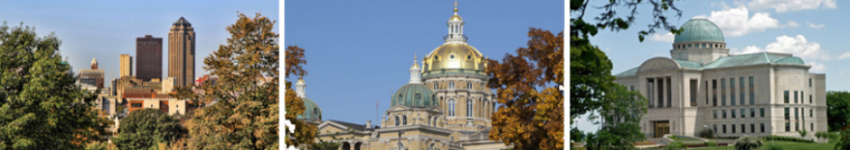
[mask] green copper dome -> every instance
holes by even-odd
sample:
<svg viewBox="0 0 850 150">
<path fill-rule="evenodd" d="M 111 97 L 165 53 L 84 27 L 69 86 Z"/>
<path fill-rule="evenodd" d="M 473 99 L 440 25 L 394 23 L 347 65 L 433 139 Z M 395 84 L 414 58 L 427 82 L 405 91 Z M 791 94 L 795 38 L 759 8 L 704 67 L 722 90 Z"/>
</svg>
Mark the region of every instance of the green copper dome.
<svg viewBox="0 0 850 150">
<path fill-rule="evenodd" d="M 725 42 L 724 36 L 719 27 L 710 21 L 706 19 L 691 19 L 682 26 L 683 30 L 680 34 L 675 36 L 674 43 L 685 42 L 695 42 L 699 41 L 716 42 Z"/>
<path fill-rule="evenodd" d="M 297 115 L 297 119 L 303 119 L 307 120 L 312 119 L 317 119 L 321 120 L 321 115 L 322 111 L 316 103 L 312 100 L 308 98 L 304 97 L 301 98 L 304 103 L 305 112 L 301 115 Z"/>
<path fill-rule="evenodd" d="M 398 105 L 402 105 L 410 107 L 425 107 L 432 106 L 436 105 L 436 99 L 434 98 L 434 94 L 432 90 L 426 86 L 422 84 L 406 84 L 397 90 L 391 99 L 392 101 L 391 105 L 394 106 Z"/>
</svg>

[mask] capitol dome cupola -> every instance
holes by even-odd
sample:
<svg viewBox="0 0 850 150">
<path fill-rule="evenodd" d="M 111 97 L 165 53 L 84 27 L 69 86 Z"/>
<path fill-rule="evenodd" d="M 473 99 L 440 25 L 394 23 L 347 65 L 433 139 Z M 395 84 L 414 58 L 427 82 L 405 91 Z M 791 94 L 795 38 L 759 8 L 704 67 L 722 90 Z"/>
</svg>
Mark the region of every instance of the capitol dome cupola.
<svg viewBox="0 0 850 150">
<path fill-rule="evenodd" d="M 299 79 L 295 85 L 296 87 L 296 92 L 298 97 L 302 99 L 304 106 L 304 113 L 300 115 L 296 115 L 297 119 L 312 120 L 321 120 L 322 118 L 322 111 L 320 107 L 311 99 L 307 98 L 305 93 L 306 85 L 305 81 L 303 79 Z"/>
<path fill-rule="evenodd" d="M 675 36 L 672 50 L 671 51 L 671 58 L 678 60 L 684 60 L 696 62 L 703 64 L 709 63 L 721 57 L 728 56 L 728 50 L 726 47 L 725 39 L 721 29 L 716 24 L 706 19 L 696 18 L 690 20 L 681 26 L 682 32 Z"/>
<path fill-rule="evenodd" d="M 391 100 L 391 105 L 394 106 L 399 105 L 403 105 L 409 107 L 424 107 L 435 106 L 437 103 L 433 91 L 422 83 L 420 76 L 420 68 L 417 64 L 415 56 L 413 64 L 409 70 L 411 74 L 410 78 L 409 83 L 401 87 L 392 95 Z"/>
<path fill-rule="evenodd" d="M 486 62 L 484 56 L 478 50 L 467 43 L 467 38 L 463 33 L 465 23 L 457 13 L 458 11 L 458 3 L 454 2 L 454 14 L 447 23 L 449 32 L 447 36 L 444 37 L 444 44 L 433 50 L 424 57 L 422 69 L 422 78 L 427 79 L 442 75 L 468 75 L 480 77 L 486 77 L 484 71 Z"/>
</svg>

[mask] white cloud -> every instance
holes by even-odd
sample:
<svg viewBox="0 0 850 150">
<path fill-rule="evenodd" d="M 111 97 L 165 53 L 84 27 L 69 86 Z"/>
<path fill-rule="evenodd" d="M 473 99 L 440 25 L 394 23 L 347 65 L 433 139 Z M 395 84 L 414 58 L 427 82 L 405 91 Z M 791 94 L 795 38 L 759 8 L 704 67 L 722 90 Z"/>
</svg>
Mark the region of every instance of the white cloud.
<svg viewBox="0 0 850 150">
<path fill-rule="evenodd" d="M 837 58 L 839 59 L 843 59 L 850 58 L 850 52 L 846 52 L 842 54 Z"/>
<path fill-rule="evenodd" d="M 650 38 L 651 41 L 663 42 L 672 43 L 674 42 L 675 36 L 671 33 L 664 34 L 660 34 L 654 33 Z"/>
<path fill-rule="evenodd" d="M 783 26 L 790 27 L 797 27 L 800 25 L 796 22 L 792 21 L 787 21 L 789 22 L 785 25 Z"/>
<path fill-rule="evenodd" d="M 826 67 L 824 64 L 816 62 L 810 62 L 806 63 L 806 64 L 811 66 L 810 71 L 812 72 L 816 72 L 823 73 L 825 71 Z"/>
<path fill-rule="evenodd" d="M 770 14 L 765 12 L 758 12 L 751 16 L 750 18 L 748 8 L 741 6 L 737 8 L 728 8 L 718 11 L 712 11 L 710 16 L 702 15 L 696 16 L 692 18 L 705 18 L 716 24 L 722 31 L 725 36 L 733 37 L 740 36 L 753 32 L 760 32 L 764 31 L 768 28 L 780 28 L 779 20 L 770 17 Z"/>
<path fill-rule="evenodd" d="M 804 59 L 811 59 L 828 60 L 830 59 L 828 51 L 822 50 L 820 44 L 816 42 L 811 42 L 807 41 L 803 35 L 798 35 L 794 37 L 784 35 L 776 38 L 775 42 L 769 44 L 763 48 L 761 48 L 754 46 L 748 46 L 740 51 L 733 51 L 740 53 L 769 52 L 790 53 L 795 56 L 800 57 Z"/>
<path fill-rule="evenodd" d="M 754 0 L 748 3 L 748 7 L 749 7 L 755 10 L 768 9 L 773 9 L 777 12 L 781 12 L 812 9 L 817 9 L 821 6 L 828 8 L 837 8 L 836 1 L 834 0 Z"/>
<path fill-rule="evenodd" d="M 815 29 L 819 29 L 825 27 L 825 25 L 823 24 L 819 24 L 807 23 L 808 26 Z"/>
</svg>

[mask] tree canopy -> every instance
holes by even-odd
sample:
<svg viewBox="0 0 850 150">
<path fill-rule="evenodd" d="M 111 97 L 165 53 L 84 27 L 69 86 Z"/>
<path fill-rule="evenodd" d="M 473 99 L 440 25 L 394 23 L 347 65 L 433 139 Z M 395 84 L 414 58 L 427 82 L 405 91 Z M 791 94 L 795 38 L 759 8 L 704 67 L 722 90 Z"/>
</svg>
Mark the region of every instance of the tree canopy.
<svg viewBox="0 0 850 150">
<path fill-rule="evenodd" d="M 108 124 L 104 119 L 97 116 L 97 111 L 93 109 L 98 91 L 86 93 L 75 83 L 77 79 L 67 62 L 61 60 L 60 50 L 61 40 L 54 34 L 39 38 L 36 34 L 34 27 L 19 26 L 10 28 L 4 23 L 0 28 L 0 82 L 0 125 L 0 149 L 83 149 L 89 143 L 103 140 L 100 135 L 106 133 L 105 128 Z"/>
<path fill-rule="evenodd" d="M 563 31 L 555 35 L 549 31 L 530 27 L 528 34 L 529 39 L 527 47 L 517 49 L 517 56 L 506 54 L 502 61 L 488 60 L 486 72 L 490 78 L 488 82 L 489 87 L 497 90 L 497 101 L 501 105 L 491 118 L 493 127 L 489 133 L 489 139 L 496 141 L 501 141 L 508 145 L 513 143 L 516 149 L 563 149 L 564 136 L 563 123 L 564 97 L 557 87 L 563 85 L 564 77 Z"/>
<path fill-rule="evenodd" d="M 286 111 L 285 118 L 292 123 L 295 127 L 293 130 L 288 127 L 285 128 L 285 140 L 287 145 L 296 147 L 303 144 L 309 144 L 313 143 L 314 138 L 317 134 L 318 130 L 316 126 L 308 123 L 301 120 L 297 119 L 297 115 L 303 114 L 305 110 L 303 101 L 292 88 L 292 82 L 287 81 L 286 84 L 285 103 L 287 104 L 285 109 Z M 287 76 L 295 75 L 302 77 L 308 73 L 300 66 L 307 63 L 304 57 L 304 49 L 297 46 L 287 46 L 286 52 L 286 64 L 285 68 Z M 289 130 L 295 131 L 293 133 Z"/>
<path fill-rule="evenodd" d="M 838 131 L 847 126 L 850 126 L 850 92 L 844 91 L 828 91 L 826 96 L 827 100 L 827 115 L 828 127 L 830 131 Z"/>
<path fill-rule="evenodd" d="M 160 144 L 168 145 L 173 141 L 183 138 L 188 132 L 186 128 L 180 125 L 180 120 L 157 109 L 146 108 L 133 111 L 125 118 L 121 120 L 119 128 L 119 135 L 114 140 L 114 142 L 119 149 L 157 149 Z"/>
<path fill-rule="evenodd" d="M 205 59 L 203 68 L 216 78 L 216 82 L 203 84 L 199 88 L 204 91 L 200 101 L 209 105 L 195 110 L 188 124 L 190 138 L 188 144 L 188 149 L 278 149 L 278 125 L 279 117 L 278 113 L 279 49 L 278 42 L 279 34 L 275 33 L 273 27 L 276 22 L 258 13 L 252 18 L 240 13 L 236 22 L 225 29 L 231 34 L 226 45 L 220 45 L 219 49 Z"/>
</svg>

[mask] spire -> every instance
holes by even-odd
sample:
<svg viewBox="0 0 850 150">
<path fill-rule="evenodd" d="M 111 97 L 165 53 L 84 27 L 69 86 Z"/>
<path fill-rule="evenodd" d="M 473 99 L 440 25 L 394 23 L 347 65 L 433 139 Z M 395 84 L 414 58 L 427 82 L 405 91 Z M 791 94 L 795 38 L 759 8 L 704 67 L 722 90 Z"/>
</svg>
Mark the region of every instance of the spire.
<svg viewBox="0 0 850 150">
<path fill-rule="evenodd" d="M 91 69 L 98 69 L 98 63 L 96 59 L 97 58 L 93 58 L 92 62 L 91 63 Z"/>
<path fill-rule="evenodd" d="M 297 96 L 301 98 L 305 98 L 306 96 L 305 90 L 306 86 L 305 82 L 304 82 L 303 78 L 299 77 L 299 79 L 296 84 L 296 90 Z"/>
<path fill-rule="evenodd" d="M 448 35 L 444 37 L 444 42 L 447 43 L 466 43 L 467 39 L 463 34 L 463 27 L 464 23 L 462 19 L 458 14 L 458 7 L 457 9 L 458 4 L 455 0 L 454 7 L 454 13 L 451 17 L 447 24 L 449 28 L 449 33 Z"/>
<path fill-rule="evenodd" d="M 411 77 L 409 83 L 410 84 L 421 84 L 420 71 L 420 69 L 418 65 L 417 66 L 416 56 L 414 56 L 414 59 L 413 64 L 410 69 Z"/>
</svg>

